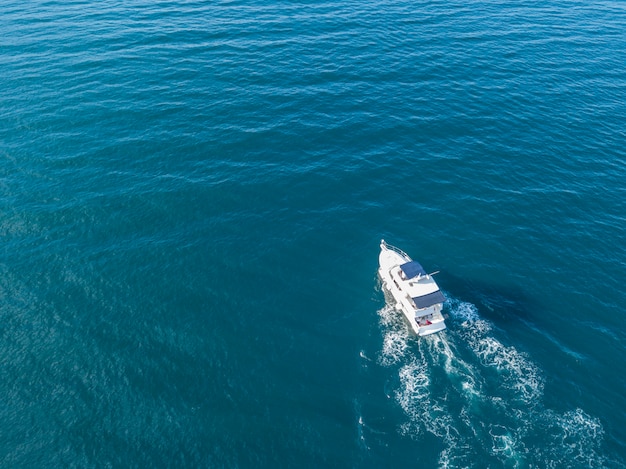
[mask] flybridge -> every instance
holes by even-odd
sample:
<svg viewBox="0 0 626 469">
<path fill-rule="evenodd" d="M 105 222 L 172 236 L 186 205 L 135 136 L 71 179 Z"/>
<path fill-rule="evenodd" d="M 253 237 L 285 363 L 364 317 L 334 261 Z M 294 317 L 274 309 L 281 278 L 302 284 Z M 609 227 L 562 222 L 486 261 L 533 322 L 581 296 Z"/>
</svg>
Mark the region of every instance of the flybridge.
<svg viewBox="0 0 626 469">
<path fill-rule="evenodd" d="M 412 296 L 412 299 L 418 309 L 423 309 L 445 301 L 445 297 L 439 289 L 422 295 Z M 423 276 L 430 278 L 429 274 L 427 274 L 424 268 L 416 261 L 411 261 L 399 266 L 408 280 L 417 279 L 419 281 L 420 277 Z"/>
<path fill-rule="evenodd" d="M 410 261 L 400 266 L 402 270 L 408 279 L 411 279 L 420 275 L 427 275 L 427 274 L 423 267 L 416 261 Z"/>
</svg>

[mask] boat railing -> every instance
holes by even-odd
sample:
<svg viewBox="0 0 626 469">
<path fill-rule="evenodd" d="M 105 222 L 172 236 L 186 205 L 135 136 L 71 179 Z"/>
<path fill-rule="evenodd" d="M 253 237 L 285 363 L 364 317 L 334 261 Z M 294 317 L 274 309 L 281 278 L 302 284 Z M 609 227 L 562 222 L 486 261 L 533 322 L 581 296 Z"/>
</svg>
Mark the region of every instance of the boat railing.
<svg viewBox="0 0 626 469">
<path fill-rule="evenodd" d="M 406 253 L 400 249 L 385 242 L 384 240 L 385 239 L 381 240 L 381 244 L 386 248 L 395 252 L 406 258 L 410 258 L 407 253 Z"/>
</svg>

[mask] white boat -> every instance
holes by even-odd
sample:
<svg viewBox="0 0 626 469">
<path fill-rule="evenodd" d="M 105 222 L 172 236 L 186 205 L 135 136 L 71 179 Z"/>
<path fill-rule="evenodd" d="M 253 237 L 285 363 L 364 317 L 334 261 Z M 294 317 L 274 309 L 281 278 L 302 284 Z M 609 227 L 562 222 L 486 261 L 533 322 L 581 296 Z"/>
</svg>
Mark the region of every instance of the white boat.
<svg viewBox="0 0 626 469">
<path fill-rule="evenodd" d="M 445 298 L 434 279 L 433 274 L 428 274 L 419 263 L 413 260 L 403 251 L 381 240 L 379 259 L 379 274 L 384 288 L 393 298 L 391 306 L 402 312 L 417 335 L 423 336 L 438 332 L 446 328 L 445 322 L 442 312 L 443 303 Z"/>
</svg>

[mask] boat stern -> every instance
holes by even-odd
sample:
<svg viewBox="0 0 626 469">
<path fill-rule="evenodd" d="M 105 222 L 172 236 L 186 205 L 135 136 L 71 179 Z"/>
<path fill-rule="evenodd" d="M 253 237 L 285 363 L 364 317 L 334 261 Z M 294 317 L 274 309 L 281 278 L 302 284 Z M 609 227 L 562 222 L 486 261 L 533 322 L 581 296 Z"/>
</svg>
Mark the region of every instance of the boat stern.
<svg viewBox="0 0 626 469">
<path fill-rule="evenodd" d="M 445 321 L 440 321 L 442 322 L 433 323 L 429 325 L 419 326 L 417 333 L 420 336 L 424 336 L 439 332 L 446 329 Z"/>
</svg>

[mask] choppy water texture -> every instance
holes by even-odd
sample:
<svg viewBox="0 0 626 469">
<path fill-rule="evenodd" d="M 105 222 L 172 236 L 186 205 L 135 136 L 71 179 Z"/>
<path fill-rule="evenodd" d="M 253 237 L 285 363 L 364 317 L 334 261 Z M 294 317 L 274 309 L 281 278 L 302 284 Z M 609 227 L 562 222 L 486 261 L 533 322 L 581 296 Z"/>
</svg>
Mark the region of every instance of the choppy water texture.
<svg viewBox="0 0 626 469">
<path fill-rule="evenodd" d="M 138 2 L 4 2 L 0 19 L 0 397 L 0 465 L 8 467 L 402 467 L 620 468 L 626 466 L 625 227 L 626 8 L 620 2 L 406 2 Z M 419 340 L 386 304 L 376 276 L 379 238 L 401 247 L 433 272 L 447 295 L 448 330 Z"/>
</svg>

